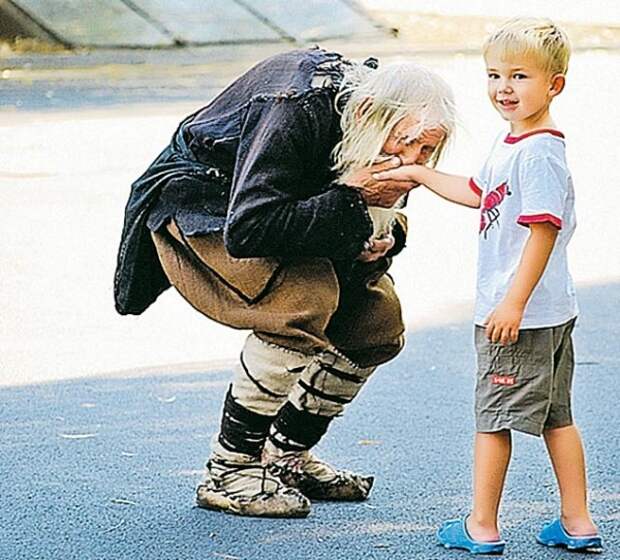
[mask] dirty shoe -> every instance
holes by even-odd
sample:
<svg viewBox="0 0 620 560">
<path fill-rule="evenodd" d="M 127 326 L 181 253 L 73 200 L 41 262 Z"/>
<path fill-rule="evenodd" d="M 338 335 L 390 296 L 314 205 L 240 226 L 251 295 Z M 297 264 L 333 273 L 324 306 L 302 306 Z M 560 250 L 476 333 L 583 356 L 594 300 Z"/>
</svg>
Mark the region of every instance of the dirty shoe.
<svg viewBox="0 0 620 560">
<path fill-rule="evenodd" d="M 248 456 L 246 460 L 233 462 L 214 455 L 207 463 L 206 479 L 197 489 L 197 505 L 204 508 L 213 509 L 244 516 L 269 517 L 306 517 L 310 511 L 310 501 L 296 489 L 288 487 L 270 473 L 259 461 Z"/>
<path fill-rule="evenodd" d="M 315 500 L 338 501 L 363 501 L 368 497 L 374 481 L 374 477 L 357 474 L 347 471 L 338 470 L 315 457 L 309 450 L 293 452 L 285 452 L 276 447 L 271 441 L 267 440 L 264 447 L 262 459 L 264 464 L 272 475 L 278 477 L 281 482 L 289 487 L 296 488 L 308 498 Z"/>
</svg>

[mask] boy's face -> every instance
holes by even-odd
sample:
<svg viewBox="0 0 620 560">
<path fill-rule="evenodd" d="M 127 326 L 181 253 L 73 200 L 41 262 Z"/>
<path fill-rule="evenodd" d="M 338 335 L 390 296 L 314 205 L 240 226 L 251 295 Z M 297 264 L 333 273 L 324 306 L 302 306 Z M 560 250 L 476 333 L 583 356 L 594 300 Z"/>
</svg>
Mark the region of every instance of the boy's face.
<svg viewBox="0 0 620 560">
<path fill-rule="evenodd" d="M 559 75 L 552 76 L 549 72 L 543 69 L 540 64 L 534 57 L 526 55 L 518 55 L 511 57 L 502 57 L 498 49 L 490 48 L 485 58 L 487 68 L 488 84 L 488 95 L 494 107 L 504 119 L 511 123 L 511 132 L 520 134 L 546 125 L 549 118 L 549 106 L 551 99 L 561 91 L 563 84 L 563 77 Z M 561 86 L 558 83 L 558 77 L 562 78 Z"/>
</svg>

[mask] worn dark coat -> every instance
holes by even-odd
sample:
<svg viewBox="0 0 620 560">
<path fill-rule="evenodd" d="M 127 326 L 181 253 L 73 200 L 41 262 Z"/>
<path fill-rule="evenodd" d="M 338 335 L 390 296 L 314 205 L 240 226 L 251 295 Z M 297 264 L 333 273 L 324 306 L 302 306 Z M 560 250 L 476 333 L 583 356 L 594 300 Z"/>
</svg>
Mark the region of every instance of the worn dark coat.
<svg viewBox="0 0 620 560">
<path fill-rule="evenodd" d="M 315 48 L 284 53 L 261 62 L 233 83 L 208 105 L 181 122 L 168 146 L 133 185 L 127 204 L 115 278 L 115 298 L 117 311 L 122 314 L 140 314 L 170 285 L 159 263 L 150 235 L 174 218 L 182 232 L 189 237 L 223 230 L 226 248 L 235 258 L 274 256 L 285 258 L 304 256 L 328 257 L 335 262 L 353 262 L 372 232 L 372 225 L 366 206 L 358 192 L 336 183 L 330 153 L 341 138 L 340 119 L 335 107 L 335 98 L 346 62 L 340 55 Z"/>
</svg>

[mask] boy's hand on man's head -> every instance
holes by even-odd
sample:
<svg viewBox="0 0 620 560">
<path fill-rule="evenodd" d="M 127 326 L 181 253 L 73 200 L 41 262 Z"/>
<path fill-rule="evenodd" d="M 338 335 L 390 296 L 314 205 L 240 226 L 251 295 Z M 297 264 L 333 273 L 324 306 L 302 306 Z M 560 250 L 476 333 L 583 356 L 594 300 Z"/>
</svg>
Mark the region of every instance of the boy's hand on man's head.
<svg viewBox="0 0 620 560">
<path fill-rule="evenodd" d="M 487 318 L 485 322 L 486 332 L 487 338 L 493 343 L 499 343 L 503 346 L 517 342 L 519 334 L 519 329 L 522 319 L 524 310 L 523 306 L 514 303 L 509 301 L 502 301 Z"/>
</svg>

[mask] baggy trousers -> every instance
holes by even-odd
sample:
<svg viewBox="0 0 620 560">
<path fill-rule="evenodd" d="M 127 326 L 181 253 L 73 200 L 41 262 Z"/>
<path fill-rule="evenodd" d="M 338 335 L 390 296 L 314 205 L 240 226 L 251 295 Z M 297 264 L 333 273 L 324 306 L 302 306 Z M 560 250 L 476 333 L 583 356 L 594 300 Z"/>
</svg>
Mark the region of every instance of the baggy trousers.
<svg viewBox="0 0 620 560">
<path fill-rule="evenodd" d="M 275 258 L 234 258 L 226 251 L 221 233 L 186 237 L 172 221 L 166 228 L 152 234 L 162 266 L 171 283 L 192 306 L 211 319 L 234 328 L 253 330 L 241 356 L 241 374 L 237 376 L 226 399 L 219 442 L 230 451 L 256 455 L 259 451 L 269 426 L 273 424 L 296 435 L 271 433 L 273 441 L 291 449 L 309 448 L 321 437 L 331 419 L 341 411 L 344 404 L 351 401 L 377 365 L 387 362 L 399 353 L 404 343 L 404 328 L 400 304 L 390 277 L 386 274 L 355 284 L 340 286 L 331 260 L 324 258 L 299 258 L 283 260 Z M 241 426 L 245 426 L 246 437 L 239 435 Z"/>
<path fill-rule="evenodd" d="M 251 330 L 263 340 L 285 348 L 311 355 L 333 346 L 358 365 L 364 367 L 385 363 L 395 357 L 404 345 L 404 327 L 400 304 L 390 277 L 385 275 L 364 285 L 340 289 L 331 261 L 326 258 L 298 258 L 284 263 L 274 258 L 255 258 L 237 259 L 227 254 L 221 233 L 192 237 L 184 237 L 172 221 L 165 229 L 152 234 L 160 260 L 171 283 L 192 306 L 211 319 L 234 328 Z"/>
</svg>

